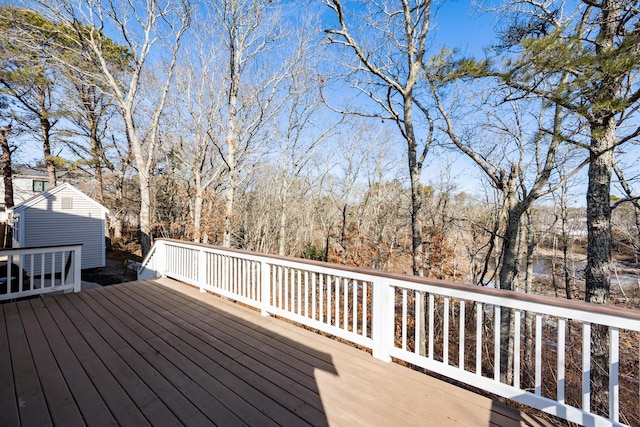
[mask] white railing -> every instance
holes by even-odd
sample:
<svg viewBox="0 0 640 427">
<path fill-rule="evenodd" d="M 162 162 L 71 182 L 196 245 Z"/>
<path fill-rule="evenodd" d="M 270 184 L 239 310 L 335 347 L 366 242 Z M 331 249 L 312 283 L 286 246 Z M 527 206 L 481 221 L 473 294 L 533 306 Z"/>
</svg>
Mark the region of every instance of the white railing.
<svg viewBox="0 0 640 427">
<path fill-rule="evenodd" d="M 290 258 L 266 255 L 163 239 L 156 242 L 153 250 L 140 267 L 139 277 L 170 277 L 257 308 L 265 315 L 276 315 L 336 336 L 372 350 L 374 357 L 387 361 L 395 358 L 585 426 L 640 425 L 640 313 L 636 311 L 434 280 Z M 608 343 L 605 353 L 592 361 L 592 331 L 604 330 Z M 608 385 L 592 386 L 596 379 L 591 366 L 601 366 Z M 591 408 L 596 400 L 600 406 Z"/>
<path fill-rule="evenodd" d="M 0 250 L 0 301 L 8 300 L 60 291 L 67 292 L 79 292 L 81 288 L 81 253 L 82 245 L 67 245 L 61 246 L 9 249 Z"/>
</svg>

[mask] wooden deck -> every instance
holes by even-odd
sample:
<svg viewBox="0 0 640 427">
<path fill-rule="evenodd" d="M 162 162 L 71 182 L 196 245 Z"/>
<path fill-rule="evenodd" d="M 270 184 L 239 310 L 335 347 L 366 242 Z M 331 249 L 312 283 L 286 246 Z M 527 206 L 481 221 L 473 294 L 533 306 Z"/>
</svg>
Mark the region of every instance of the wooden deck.
<svg viewBox="0 0 640 427">
<path fill-rule="evenodd" d="M 435 426 L 487 426 L 538 425 L 538 421 L 507 406 L 403 367 L 378 361 L 365 352 L 229 302 L 167 278 L 105 287 L 79 293 L 45 297 L 0 305 L 0 426 L 151 425 L 231 426 L 248 425 Z"/>
</svg>

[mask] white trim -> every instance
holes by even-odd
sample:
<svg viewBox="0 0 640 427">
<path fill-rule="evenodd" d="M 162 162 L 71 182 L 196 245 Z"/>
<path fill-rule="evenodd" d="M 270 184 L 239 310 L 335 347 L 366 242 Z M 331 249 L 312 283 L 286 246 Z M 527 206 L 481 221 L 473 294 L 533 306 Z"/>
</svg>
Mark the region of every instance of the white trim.
<svg viewBox="0 0 640 427">
<path fill-rule="evenodd" d="M 35 205 L 41 201 L 45 200 L 49 196 L 54 195 L 64 190 L 69 190 L 73 192 L 78 196 L 88 201 L 100 209 L 105 215 L 109 214 L 109 210 L 104 206 L 82 192 L 69 183 L 65 182 L 53 188 L 43 192 L 28 199 L 11 208 L 10 210 L 16 213 L 21 212 L 30 207 Z"/>
<path fill-rule="evenodd" d="M 15 247 L 24 247 L 24 219 L 22 214 L 14 212 L 11 216 L 12 240 L 12 245 Z M 17 220 L 18 229 L 16 234 L 15 227 Z"/>
<path fill-rule="evenodd" d="M 106 222 L 104 216 L 101 220 L 101 230 L 102 228 L 101 237 L 101 257 L 102 265 L 106 267 Z"/>
</svg>

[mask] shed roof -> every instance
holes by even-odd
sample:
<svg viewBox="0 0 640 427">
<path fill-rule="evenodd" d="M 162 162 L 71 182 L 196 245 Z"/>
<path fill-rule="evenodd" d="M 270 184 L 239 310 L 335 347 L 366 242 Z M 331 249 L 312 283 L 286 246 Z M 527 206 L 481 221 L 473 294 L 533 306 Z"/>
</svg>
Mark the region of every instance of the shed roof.
<svg viewBox="0 0 640 427">
<path fill-rule="evenodd" d="M 78 196 L 86 200 L 94 205 L 108 215 L 109 210 L 101 204 L 96 201 L 79 190 L 66 181 L 65 183 L 60 184 L 55 187 L 34 196 L 16 205 L 8 210 L 14 213 L 19 213 L 30 207 L 35 205 L 49 196 L 54 195 L 63 190 L 70 190 Z"/>
</svg>

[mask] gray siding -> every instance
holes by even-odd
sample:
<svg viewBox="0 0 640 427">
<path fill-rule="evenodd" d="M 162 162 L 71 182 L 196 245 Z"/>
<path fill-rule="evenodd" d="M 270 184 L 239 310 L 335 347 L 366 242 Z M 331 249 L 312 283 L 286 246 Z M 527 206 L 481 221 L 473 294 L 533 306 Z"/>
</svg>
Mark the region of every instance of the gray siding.
<svg viewBox="0 0 640 427">
<path fill-rule="evenodd" d="M 82 251 L 82 268 L 104 267 L 104 215 L 101 209 L 85 197 L 81 197 L 75 192 L 67 188 L 53 195 L 49 195 L 43 200 L 36 204 L 25 209 L 21 219 L 24 223 L 24 242 L 23 247 L 45 246 L 74 244 L 83 244 Z M 72 209 L 62 209 L 62 198 L 72 198 Z"/>
</svg>

